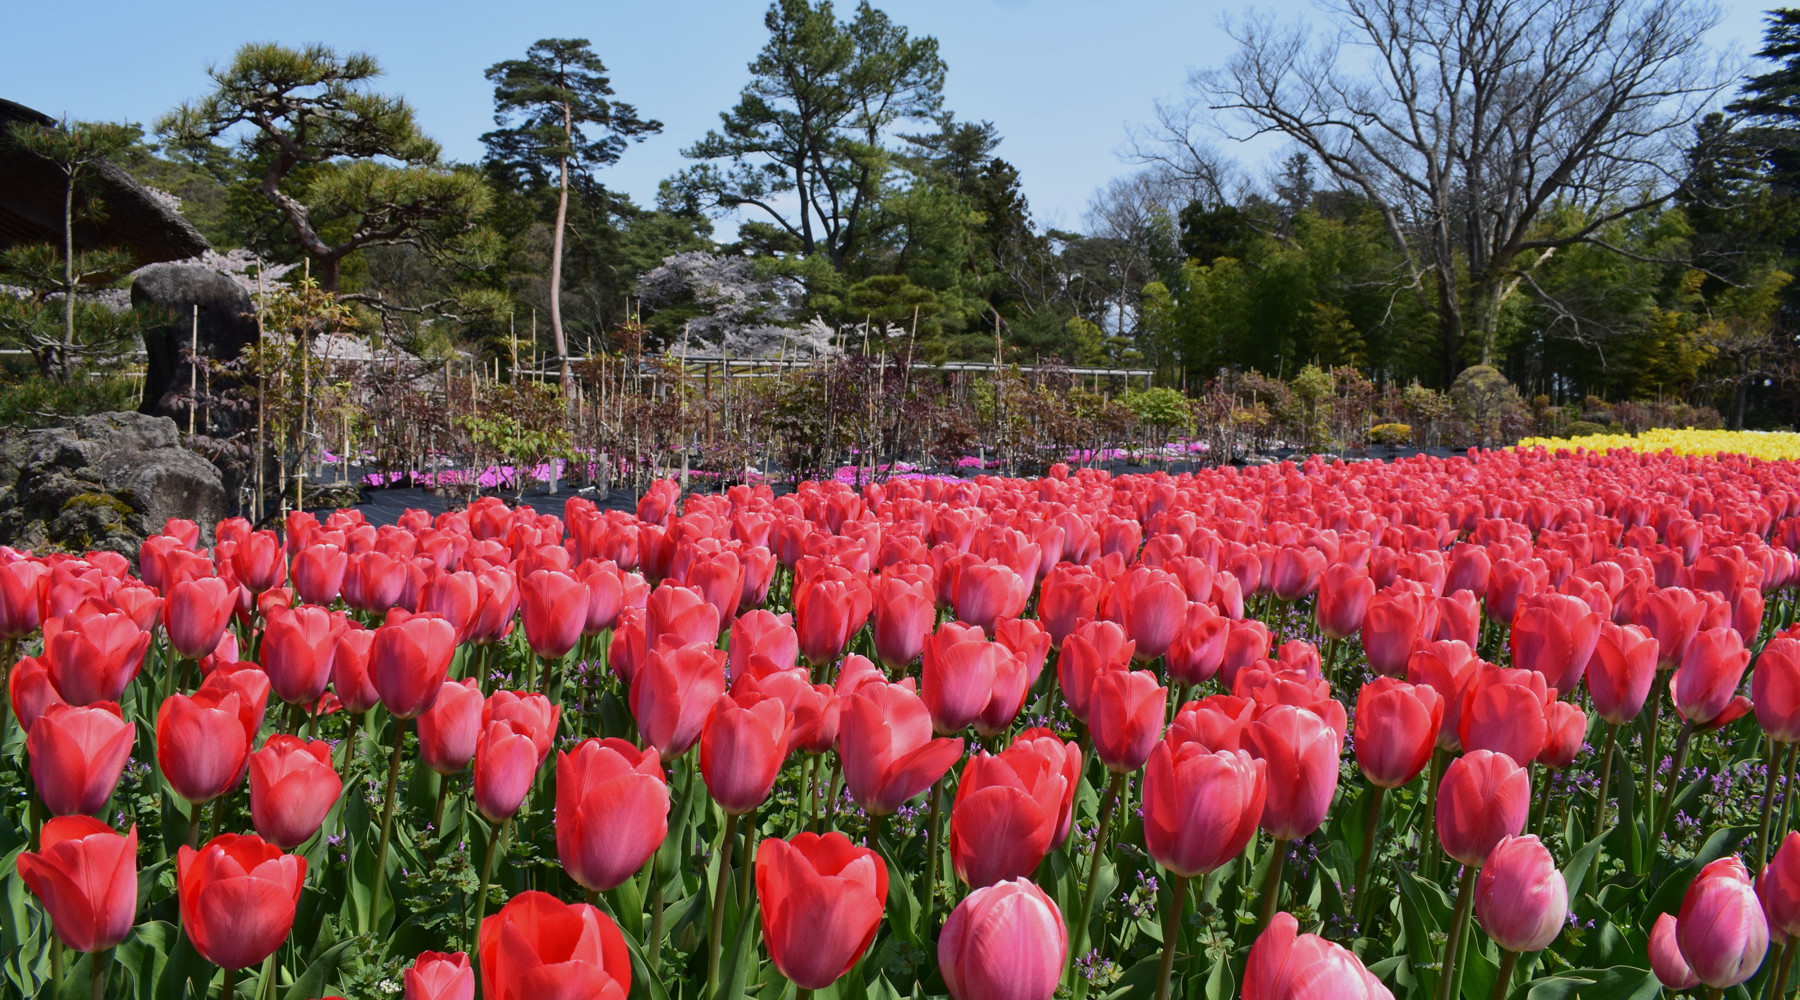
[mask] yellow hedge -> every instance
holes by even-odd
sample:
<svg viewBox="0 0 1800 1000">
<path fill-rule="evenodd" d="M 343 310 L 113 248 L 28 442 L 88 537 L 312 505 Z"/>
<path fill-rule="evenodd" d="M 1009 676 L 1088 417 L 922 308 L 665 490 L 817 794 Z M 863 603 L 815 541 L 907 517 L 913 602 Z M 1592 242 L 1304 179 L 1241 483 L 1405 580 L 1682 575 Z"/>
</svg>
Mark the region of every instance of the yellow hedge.
<svg viewBox="0 0 1800 1000">
<path fill-rule="evenodd" d="M 1686 455 L 1740 454 L 1766 460 L 1800 459 L 1800 433 L 1658 428 L 1636 435 L 1600 434 L 1570 438 L 1527 438 L 1518 443 L 1520 448 L 1577 449 L 1600 452 L 1616 449 L 1626 449 L 1655 453 L 1667 450 Z"/>
</svg>

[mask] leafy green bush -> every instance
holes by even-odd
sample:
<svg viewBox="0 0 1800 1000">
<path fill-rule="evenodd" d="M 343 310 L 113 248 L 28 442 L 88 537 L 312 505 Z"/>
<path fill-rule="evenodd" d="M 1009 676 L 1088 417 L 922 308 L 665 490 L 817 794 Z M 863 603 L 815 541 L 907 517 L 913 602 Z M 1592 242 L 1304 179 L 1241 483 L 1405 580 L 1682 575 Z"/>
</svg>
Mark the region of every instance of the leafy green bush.
<svg viewBox="0 0 1800 1000">
<path fill-rule="evenodd" d="M 78 377 L 66 385 L 34 373 L 24 375 L 0 375 L 0 427 L 42 427 L 58 424 L 66 417 L 113 411 L 128 411 L 137 409 L 139 388 L 137 380 L 118 374 L 97 374 L 90 377 Z"/>
</svg>

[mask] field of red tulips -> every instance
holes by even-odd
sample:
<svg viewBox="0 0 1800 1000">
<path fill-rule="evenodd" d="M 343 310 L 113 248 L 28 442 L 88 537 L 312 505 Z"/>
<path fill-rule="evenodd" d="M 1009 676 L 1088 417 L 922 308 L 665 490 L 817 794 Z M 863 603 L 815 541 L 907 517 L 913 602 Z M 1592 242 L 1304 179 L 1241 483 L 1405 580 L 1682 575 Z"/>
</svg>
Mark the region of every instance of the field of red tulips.
<svg viewBox="0 0 1800 1000">
<path fill-rule="evenodd" d="M 483 498 L 464 510 L 376 527 L 352 512 L 289 515 L 280 531 L 172 522 L 138 556 L 0 554 L 0 632 L 11 665 L 0 772 L 0 849 L 5 850 L 0 989 L 10 996 L 662 1000 L 1129 997 L 1458 1000 L 1788 995 L 1800 927 L 1800 823 L 1791 795 L 1800 740 L 1800 463 L 1721 457 L 1509 451 L 1383 463 L 1322 463 L 1126 477 L 1056 467 L 1045 479 L 914 480 L 686 495 L 660 481 L 630 515 L 571 498 L 561 518 Z"/>
</svg>

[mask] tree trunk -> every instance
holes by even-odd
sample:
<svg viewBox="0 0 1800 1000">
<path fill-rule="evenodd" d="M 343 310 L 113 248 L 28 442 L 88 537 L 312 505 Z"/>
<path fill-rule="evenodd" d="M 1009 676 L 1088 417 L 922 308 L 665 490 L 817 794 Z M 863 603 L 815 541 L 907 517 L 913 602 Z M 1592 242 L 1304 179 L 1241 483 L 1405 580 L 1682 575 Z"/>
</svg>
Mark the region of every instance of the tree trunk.
<svg viewBox="0 0 1800 1000">
<path fill-rule="evenodd" d="M 74 347 L 76 280 L 75 276 L 74 249 L 72 230 L 75 177 L 72 171 L 67 176 L 64 211 L 64 330 L 60 361 L 61 378 L 64 384 L 72 380 L 72 356 Z"/>
<path fill-rule="evenodd" d="M 560 360 L 559 388 L 567 395 L 571 374 L 560 308 L 564 239 L 568 201 L 569 169 L 568 155 L 564 155 L 560 161 L 560 178 L 558 206 L 553 239 L 549 296 L 553 342 Z M 572 141 L 572 113 L 569 105 L 564 102 L 565 150 Z"/>
</svg>

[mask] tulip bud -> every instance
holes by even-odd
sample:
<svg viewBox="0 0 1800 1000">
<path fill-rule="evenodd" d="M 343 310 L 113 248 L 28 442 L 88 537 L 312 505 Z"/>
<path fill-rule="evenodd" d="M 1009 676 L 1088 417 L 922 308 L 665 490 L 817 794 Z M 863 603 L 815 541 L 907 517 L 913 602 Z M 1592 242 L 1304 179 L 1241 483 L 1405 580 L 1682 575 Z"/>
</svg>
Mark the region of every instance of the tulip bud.
<svg viewBox="0 0 1800 1000">
<path fill-rule="evenodd" d="M 1483 863 L 1475 891 L 1475 913 L 1483 929 L 1504 950 L 1519 953 L 1537 952 L 1547 947 L 1560 933 L 1568 915 L 1568 886 L 1550 854 L 1535 835 L 1504 837 Z"/>
</svg>

